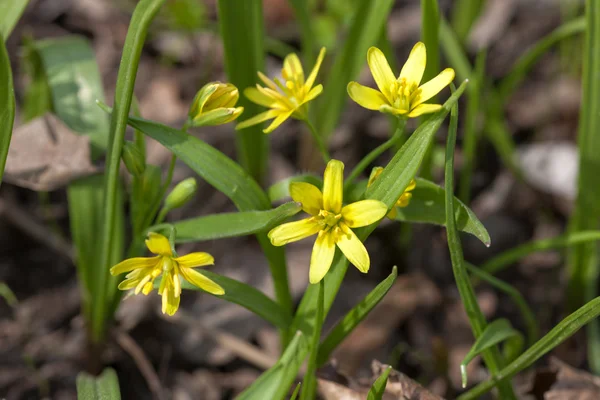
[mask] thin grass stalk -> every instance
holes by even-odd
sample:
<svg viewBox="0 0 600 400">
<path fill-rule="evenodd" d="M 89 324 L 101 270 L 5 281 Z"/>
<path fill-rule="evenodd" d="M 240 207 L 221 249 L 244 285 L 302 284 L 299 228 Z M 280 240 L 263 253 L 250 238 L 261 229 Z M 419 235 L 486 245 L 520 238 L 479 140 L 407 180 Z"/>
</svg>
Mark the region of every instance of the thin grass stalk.
<svg viewBox="0 0 600 400">
<path fill-rule="evenodd" d="M 475 293 L 466 269 L 459 235 L 454 218 L 452 218 L 455 214 L 453 189 L 454 185 L 454 154 L 456 142 L 456 135 L 458 120 L 458 107 L 455 103 L 451 110 L 450 125 L 447 142 L 445 172 L 446 215 L 452 217 L 447 218 L 446 225 L 448 243 L 455 280 L 475 338 L 480 337 L 487 325 L 485 318 L 478 304 Z M 492 375 L 496 376 L 502 367 L 502 359 L 497 347 L 492 347 L 481 354 Z M 515 395 L 510 382 L 500 382 L 498 388 L 502 399 L 516 399 Z"/>
<path fill-rule="evenodd" d="M 300 31 L 302 46 L 301 51 L 303 63 L 308 66 L 314 64 L 315 58 L 315 48 L 314 33 L 311 21 L 310 8 L 309 10 L 310 2 L 306 0 L 289 0 L 290 4 L 291 4 L 300 27 Z"/>
<path fill-rule="evenodd" d="M 461 43 L 464 43 L 470 31 L 473 24 L 480 13 L 485 0 L 456 0 L 454 3 L 451 14 L 452 26 L 457 35 Z"/>
</svg>

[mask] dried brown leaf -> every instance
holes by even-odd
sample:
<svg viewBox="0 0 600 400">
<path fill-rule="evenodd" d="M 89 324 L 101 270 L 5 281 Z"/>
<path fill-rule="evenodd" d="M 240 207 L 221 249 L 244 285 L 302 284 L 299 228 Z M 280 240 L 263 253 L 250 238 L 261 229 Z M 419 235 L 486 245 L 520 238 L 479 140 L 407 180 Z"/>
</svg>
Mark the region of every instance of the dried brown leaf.
<svg viewBox="0 0 600 400">
<path fill-rule="evenodd" d="M 593 400 L 600 399 L 600 377 L 595 376 L 585 371 L 579 370 L 572 367 L 556 358 L 549 360 L 552 367 L 557 370 L 557 377 L 556 381 L 551 387 L 549 391 L 544 394 L 544 400 Z"/>
<path fill-rule="evenodd" d="M 38 191 L 50 191 L 61 187 L 78 178 L 98 172 L 97 168 L 90 163 L 90 144 L 89 137 L 74 133 L 54 115 L 46 114 L 16 129 L 13 135 L 6 164 L 4 179 L 8 182 L 19 186 Z"/>
</svg>

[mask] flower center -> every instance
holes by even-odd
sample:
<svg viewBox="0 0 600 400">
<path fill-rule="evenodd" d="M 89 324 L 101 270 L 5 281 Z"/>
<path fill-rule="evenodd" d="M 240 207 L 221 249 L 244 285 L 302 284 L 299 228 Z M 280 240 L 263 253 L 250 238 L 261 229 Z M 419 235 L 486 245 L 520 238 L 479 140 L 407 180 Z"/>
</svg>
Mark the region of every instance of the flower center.
<svg viewBox="0 0 600 400">
<path fill-rule="evenodd" d="M 325 210 L 320 210 L 319 214 L 317 215 L 321 218 L 321 223 L 328 228 L 331 228 L 337 225 L 340 220 L 341 220 L 342 216 L 341 214 L 336 214 L 332 212 Z"/>
<path fill-rule="evenodd" d="M 410 104 L 414 101 L 416 96 L 418 96 L 419 92 L 417 85 L 408 83 L 405 78 L 403 78 L 393 82 L 390 86 L 389 90 L 392 98 L 392 104 L 394 108 L 402 110 L 410 110 Z"/>
</svg>

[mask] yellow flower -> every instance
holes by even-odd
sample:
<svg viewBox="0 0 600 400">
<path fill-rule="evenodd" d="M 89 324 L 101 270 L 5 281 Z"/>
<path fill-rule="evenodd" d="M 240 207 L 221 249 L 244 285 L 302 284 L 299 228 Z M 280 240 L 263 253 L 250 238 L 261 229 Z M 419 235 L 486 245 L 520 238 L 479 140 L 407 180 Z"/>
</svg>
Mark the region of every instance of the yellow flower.
<svg viewBox="0 0 600 400">
<path fill-rule="evenodd" d="M 307 103 L 315 98 L 322 92 L 323 88 L 321 84 L 313 87 L 321 64 L 325 55 L 325 48 L 322 48 L 315 65 L 305 82 L 303 68 L 297 55 L 293 53 L 285 57 L 282 73 L 283 83 L 276 77 L 273 81 L 259 71 L 258 75 L 267 87 L 257 84 L 255 88 L 248 88 L 244 90 L 244 94 L 250 101 L 271 109 L 238 124 L 236 129 L 243 129 L 274 118 L 273 122 L 262 132 L 270 133 L 290 117 L 301 120 L 306 120 L 308 111 Z"/>
<path fill-rule="evenodd" d="M 356 82 L 349 82 L 347 89 L 349 96 L 357 103 L 365 108 L 395 115 L 406 115 L 410 117 L 416 117 L 426 113 L 431 113 L 439 110 L 442 106 L 438 104 L 423 104 L 451 83 L 455 75 L 453 68 L 447 68 L 430 81 L 419 86 L 425 70 L 426 62 L 426 48 L 422 42 L 418 42 L 413 48 L 397 79 L 395 77 L 382 51 L 375 47 L 371 47 L 368 51 L 367 57 L 368 65 L 380 91 L 363 86 Z"/>
<path fill-rule="evenodd" d="M 192 268 L 214 264 L 214 259 L 210 254 L 201 252 L 191 253 L 185 256 L 175 257 L 173 253 L 168 239 L 164 236 L 157 233 L 150 233 L 146 241 L 147 248 L 157 256 L 153 257 L 140 257 L 124 260 L 110 269 L 111 275 L 117 275 L 128 272 L 125 280 L 119 284 L 118 289 L 127 290 L 135 288 L 135 295 L 141 291 L 145 296 L 153 290 L 153 281 L 162 274 L 163 275 L 158 292 L 162 297 L 162 312 L 172 316 L 177 311 L 180 302 L 181 288 L 180 276 L 190 283 L 214 295 L 220 295 L 224 294 L 223 288 L 210 279 L 196 271 Z"/>
<path fill-rule="evenodd" d="M 389 212 L 388 211 L 387 217 L 391 219 L 395 220 L 397 215 L 397 211 L 396 207 L 404 207 L 408 206 L 412 197 L 412 192 L 416 186 L 416 182 L 413 178 L 409 184 L 395 204 Z M 382 172 L 384 168 L 382 167 L 375 167 L 372 171 L 367 184 L 367 187 L 371 186 L 373 182 L 377 179 Z"/>
<path fill-rule="evenodd" d="M 368 272 L 370 265 L 369 256 L 363 244 L 351 229 L 372 224 L 383 218 L 387 211 L 386 204 L 376 200 L 364 200 L 343 206 L 343 174 L 344 164 L 337 160 L 331 160 L 327 165 L 324 175 L 323 192 L 312 184 L 301 182 L 294 182 L 290 184 L 291 197 L 302 204 L 302 209 L 312 216 L 306 219 L 281 225 L 271 230 L 268 235 L 273 245 L 280 246 L 296 241 L 318 233 L 313 249 L 310 264 L 309 281 L 314 284 L 319 282 L 329 270 L 335 253 L 336 244 L 351 263 L 364 273 Z"/>
<path fill-rule="evenodd" d="M 243 111 L 244 107 L 235 107 L 239 98 L 239 90 L 231 83 L 211 82 L 202 87 L 198 92 L 194 99 L 188 115 L 191 126 L 211 126 L 224 124 L 235 120 Z"/>
</svg>

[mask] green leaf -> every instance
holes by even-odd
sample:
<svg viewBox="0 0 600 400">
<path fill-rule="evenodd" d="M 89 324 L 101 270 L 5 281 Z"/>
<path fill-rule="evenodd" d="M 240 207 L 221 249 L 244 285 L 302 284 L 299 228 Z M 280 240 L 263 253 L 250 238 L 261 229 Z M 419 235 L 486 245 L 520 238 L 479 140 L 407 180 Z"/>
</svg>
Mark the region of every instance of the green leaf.
<svg viewBox="0 0 600 400">
<path fill-rule="evenodd" d="M 56 39 L 46 39 L 33 42 L 31 46 L 35 49 L 43 66 L 45 75 L 52 99 L 52 107 L 56 115 L 68 126 L 76 132 L 89 135 L 92 145 L 92 157 L 96 158 L 105 151 L 108 143 L 109 122 L 107 117 L 96 105 L 96 100 L 104 101 L 104 95 L 101 77 L 98 68 L 93 50 L 89 41 L 81 36 L 66 36 Z"/>
<path fill-rule="evenodd" d="M 249 387 L 236 398 L 236 400 L 246 400 L 283 399 L 288 391 L 292 383 L 295 379 L 308 351 L 308 346 L 307 339 L 301 332 L 297 332 L 278 361 L 274 366 L 264 373 Z"/>
<path fill-rule="evenodd" d="M 546 354 L 566 340 L 574 334 L 585 325 L 594 320 L 600 315 L 600 297 L 596 297 L 568 316 L 559 323 L 543 337 L 493 377 L 479 384 L 462 395 L 458 397 L 458 400 L 469 400 L 480 399 L 487 392 L 497 385 L 499 381 L 508 379 L 527 368 Z"/>
<path fill-rule="evenodd" d="M 389 13 L 394 3 L 394 0 L 374 0 L 370 1 L 361 1 L 355 10 L 346 39 L 340 51 L 336 56 L 334 63 L 324 84 L 323 94 L 316 100 L 316 131 L 324 138 L 328 138 L 333 130 L 348 99 L 346 88 L 348 83 L 356 78 L 365 64 L 367 51 L 369 47 L 377 44 L 382 31 L 385 27 Z"/>
<path fill-rule="evenodd" d="M 30 0 L 3 0 L 0 4 L 0 38 L 3 38 L 3 43 L 7 40 L 13 30 L 28 4 Z"/>
<path fill-rule="evenodd" d="M 13 292 L 6 283 L 0 281 L 0 297 L 4 299 L 7 304 L 11 307 L 15 307 L 18 303 L 18 301 L 16 297 Z"/>
<path fill-rule="evenodd" d="M 260 291 L 249 285 L 204 269 L 200 270 L 195 270 L 219 284 L 225 291 L 225 295 L 215 295 L 215 297 L 240 305 L 281 329 L 288 329 L 291 323 L 291 316 L 286 312 L 276 303 Z M 204 292 L 203 290 L 185 281 L 182 284 L 182 288 L 192 290 Z M 160 282 L 157 280 L 154 285 L 156 289 L 159 287 Z"/>
<path fill-rule="evenodd" d="M 317 358 L 319 351 L 319 344 L 323 322 L 324 322 L 324 283 L 322 279 L 318 284 L 319 288 L 317 304 L 317 311 L 314 318 L 314 327 L 310 344 L 310 353 L 307 365 L 307 370 L 304 378 L 301 399 L 304 400 L 313 400 L 316 396 L 317 381 L 316 372 L 318 367 Z"/>
<path fill-rule="evenodd" d="M 432 182 L 417 177 L 417 187 L 412 191 L 413 195 L 407 207 L 397 207 L 397 220 L 401 221 L 421 223 L 427 223 L 445 226 L 446 222 L 445 197 L 445 190 L 441 187 Z M 488 232 L 471 209 L 455 197 L 455 208 L 454 217 L 456 221 L 456 228 L 461 231 L 469 233 L 475 236 L 489 247 L 490 243 L 490 238 Z"/>
<path fill-rule="evenodd" d="M 78 400 L 120 400 L 121 398 L 118 378 L 116 372 L 111 368 L 107 368 L 102 373 L 102 374 L 96 377 L 83 372 L 78 374 L 76 383 L 77 387 L 77 396 Z"/>
<path fill-rule="evenodd" d="M 290 197 L 289 187 L 291 182 L 304 182 L 312 184 L 320 188 L 322 187 L 322 180 L 320 177 L 310 174 L 302 174 L 294 176 L 282 180 L 276 183 L 269 187 L 267 193 L 269 198 L 271 202 L 279 201 L 284 199 Z"/>
<path fill-rule="evenodd" d="M 290 400 L 296 400 L 297 397 L 300 391 L 301 385 L 300 381 L 296 386 L 296 387 L 293 392 L 291 398 L 290 396 Z"/>
<path fill-rule="evenodd" d="M 392 366 L 388 366 L 373 384 L 368 394 L 367 400 L 382 400 L 384 395 L 389 375 L 392 370 Z"/>
<path fill-rule="evenodd" d="M 176 243 L 195 242 L 233 237 L 244 236 L 267 231 L 283 222 L 288 218 L 296 214 L 302 209 L 300 203 L 290 202 L 268 211 L 250 211 L 244 212 L 216 214 L 198 217 L 174 222 L 173 225 L 177 232 Z M 149 230 L 153 230 L 152 226 Z"/>
<path fill-rule="evenodd" d="M 24 38 L 24 45 L 23 67 L 30 83 L 25 87 L 25 92 L 22 107 L 23 120 L 26 122 L 43 115 L 47 112 L 50 112 L 52 108 L 52 102 L 50 90 L 42 62 L 40 56 L 36 50 L 32 39 Z"/>
<path fill-rule="evenodd" d="M 489 324 L 477 339 L 461 363 L 460 367 L 462 380 L 462 386 L 464 389 L 467 385 L 467 374 L 466 367 L 474 358 L 485 350 L 499 343 L 514 337 L 519 337 L 522 335 L 513 328 L 509 321 L 505 319 L 498 319 Z"/>
<path fill-rule="evenodd" d="M 210 184 L 231 199 L 240 211 L 266 210 L 271 208 L 269 200 L 264 192 L 252 177 L 239 165 L 218 150 L 201 140 L 182 131 L 157 123 L 130 116 L 128 121 L 131 126 L 156 140 L 166 147 L 200 176 Z"/>
<path fill-rule="evenodd" d="M 393 285 L 397 277 L 397 267 L 394 266 L 391 274 L 374 288 L 369 294 L 346 314 L 342 320 L 338 322 L 323 341 L 319 348 L 319 352 L 317 364 L 322 365 L 328 361 L 329 357 L 333 351 L 356 327 L 383 298 Z"/>
<path fill-rule="evenodd" d="M 263 19 L 262 0 L 218 0 L 218 14 L 225 59 L 225 67 L 229 81 L 241 91 L 256 84 L 258 71 L 265 72 L 264 31 L 265 24 Z M 237 152 L 240 162 L 253 178 L 260 182 L 266 170 L 268 159 L 268 138 L 262 131 L 261 124 L 236 132 L 236 140 Z M 265 109 L 250 101 L 244 96 L 240 96 L 239 105 L 245 107 L 241 120 L 249 119 Z"/>
<path fill-rule="evenodd" d="M 1 183 L 3 175 L 10 144 L 15 114 L 15 99 L 11 67 L 7 51 L 3 41 L 0 44 L 0 183 Z M 0 7 L 1 12 L 2 6 Z"/>
<path fill-rule="evenodd" d="M 473 24 L 480 13 L 485 0 L 455 0 L 453 5 L 451 14 L 452 18 L 452 26 L 456 33 L 461 43 L 464 43 Z"/>
</svg>

